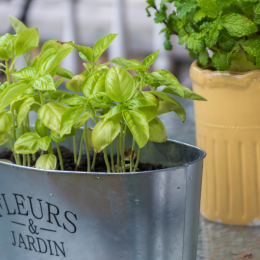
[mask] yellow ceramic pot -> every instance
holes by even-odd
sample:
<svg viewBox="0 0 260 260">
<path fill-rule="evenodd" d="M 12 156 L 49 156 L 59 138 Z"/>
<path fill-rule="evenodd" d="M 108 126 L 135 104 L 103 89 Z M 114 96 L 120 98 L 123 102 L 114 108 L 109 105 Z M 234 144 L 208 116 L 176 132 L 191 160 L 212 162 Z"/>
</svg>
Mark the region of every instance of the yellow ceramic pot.
<svg viewBox="0 0 260 260">
<path fill-rule="evenodd" d="M 244 73 L 226 72 L 203 70 L 197 66 L 196 60 L 191 67 L 190 74 L 193 84 L 193 91 L 205 97 L 208 101 L 206 102 L 194 102 L 195 108 L 197 145 L 207 151 L 207 157 L 204 165 L 201 206 L 201 212 L 204 217 L 210 220 L 227 224 L 242 225 L 260 225 L 260 70 Z"/>
</svg>

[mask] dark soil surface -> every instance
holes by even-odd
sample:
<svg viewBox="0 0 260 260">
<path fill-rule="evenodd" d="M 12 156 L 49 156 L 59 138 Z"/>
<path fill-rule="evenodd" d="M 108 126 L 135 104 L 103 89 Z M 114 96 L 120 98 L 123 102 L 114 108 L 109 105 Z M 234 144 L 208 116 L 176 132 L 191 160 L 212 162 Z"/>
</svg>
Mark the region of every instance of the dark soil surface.
<svg viewBox="0 0 260 260">
<path fill-rule="evenodd" d="M 87 159 L 85 154 L 82 155 L 82 159 L 80 165 L 76 168 L 74 161 L 74 157 L 73 153 L 69 150 L 63 147 L 60 147 L 60 148 L 62 155 L 63 160 L 64 170 L 69 171 L 87 171 Z M 102 152 L 96 155 L 96 161 L 94 171 L 99 172 L 107 172 L 106 163 L 105 165 L 104 156 Z M 147 171 L 152 170 L 162 169 L 164 168 L 160 165 L 156 166 L 151 164 L 145 163 L 140 163 L 139 161 L 138 171 Z M 0 152 L 0 159 L 5 159 L 10 161 L 15 164 L 15 160 L 13 154 L 10 150 L 6 150 L 2 152 Z M 53 149 L 54 154 L 57 158 L 57 169 L 60 170 L 60 164 L 58 156 L 56 149 Z M 32 155 L 30 155 L 31 159 L 31 166 L 34 167 L 36 161 L 34 161 L 32 157 Z M 117 161 L 117 157 L 118 156 L 114 155 L 114 164 L 116 165 Z M 130 162 L 125 161 L 126 167 L 126 171 L 130 171 L 129 170 L 127 166 Z M 36 160 L 40 157 L 40 152 L 37 152 L 36 155 Z M 93 156 L 91 154 L 90 158 L 91 164 L 93 160 Z M 109 162 L 111 162 L 111 159 L 109 154 L 108 157 Z M 22 155 L 21 157 L 21 163 L 22 161 Z"/>
</svg>

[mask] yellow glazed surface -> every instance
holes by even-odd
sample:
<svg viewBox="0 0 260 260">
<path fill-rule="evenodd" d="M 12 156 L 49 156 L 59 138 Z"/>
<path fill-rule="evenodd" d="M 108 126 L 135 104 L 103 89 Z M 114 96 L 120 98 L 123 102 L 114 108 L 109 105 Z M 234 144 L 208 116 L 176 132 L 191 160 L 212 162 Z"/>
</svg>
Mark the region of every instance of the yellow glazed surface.
<svg viewBox="0 0 260 260">
<path fill-rule="evenodd" d="M 194 102 L 195 109 L 196 127 L 197 145 L 205 150 L 207 154 L 204 165 L 202 191 L 201 208 L 201 212 L 203 216 L 210 220 L 228 224 L 243 225 L 260 225 L 260 70 L 243 73 L 211 71 L 199 69 L 196 60 L 191 67 L 190 74 L 193 85 L 193 91 L 205 97 L 208 101 L 206 102 Z"/>
</svg>

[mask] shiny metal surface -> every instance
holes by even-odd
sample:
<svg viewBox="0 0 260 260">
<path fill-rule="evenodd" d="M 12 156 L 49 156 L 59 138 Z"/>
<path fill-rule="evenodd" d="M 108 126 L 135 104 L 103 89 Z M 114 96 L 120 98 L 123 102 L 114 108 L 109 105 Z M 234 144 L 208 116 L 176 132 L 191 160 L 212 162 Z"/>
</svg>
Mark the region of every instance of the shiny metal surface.
<svg viewBox="0 0 260 260">
<path fill-rule="evenodd" d="M 75 260 L 179 260 L 189 260 L 196 259 L 196 249 L 197 245 L 202 162 L 206 152 L 198 148 L 173 141 L 168 141 L 162 144 L 149 143 L 142 151 L 141 161 L 161 164 L 172 168 L 161 170 L 138 173 L 121 173 L 103 174 L 80 172 L 45 171 L 0 162 L 0 260 L 68 259 Z M 64 146 L 71 147 L 70 140 Z"/>
</svg>

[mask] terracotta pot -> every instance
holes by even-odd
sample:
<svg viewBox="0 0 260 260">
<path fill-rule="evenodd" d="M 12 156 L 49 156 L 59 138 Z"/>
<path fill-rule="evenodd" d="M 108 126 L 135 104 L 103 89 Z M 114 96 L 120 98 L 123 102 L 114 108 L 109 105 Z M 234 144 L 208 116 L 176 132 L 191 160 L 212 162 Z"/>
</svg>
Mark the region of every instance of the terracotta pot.
<svg viewBox="0 0 260 260">
<path fill-rule="evenodd" d="M 197 66 L 197 60 L 191 66 L 190 74 L 193 85 L 193 91 L 201 95 L 206 98 L 209 102 L 194 102 L 195 109 L 197 145 L 206 150 L 208 155 L 205 162 L 202 189 L 201 212 L 204 217 L 210 220 L 227 224 L 244 225 L 260 225 L 260 110 L 260 70 L 251 71 L 246 73 L 224 72 L 217 71 L 203 70 Z"/>
</svg>

